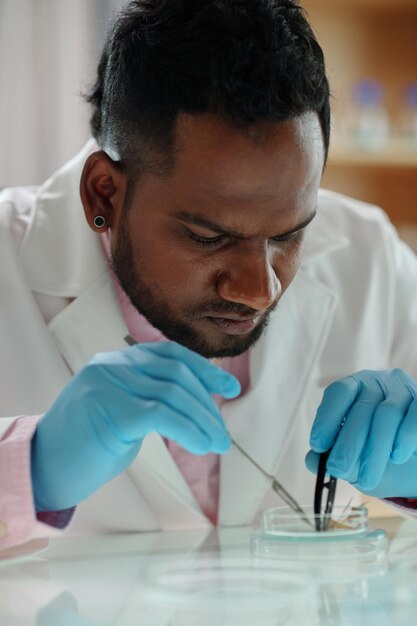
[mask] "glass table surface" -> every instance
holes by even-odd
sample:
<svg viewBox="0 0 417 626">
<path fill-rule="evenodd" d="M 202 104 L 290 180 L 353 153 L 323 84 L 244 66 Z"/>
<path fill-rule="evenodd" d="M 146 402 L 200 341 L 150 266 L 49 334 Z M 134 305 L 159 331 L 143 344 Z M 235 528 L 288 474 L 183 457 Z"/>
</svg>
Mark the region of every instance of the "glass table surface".
<svg viewBox="0 0 417 626">
<path fill-rule="evenodd" d="M 372 519 L 372 528 L 385 529 L 390 546 L 386 558 L 378 558 L 363 567 L 363 560 L 341 558 L 331 563 L 321 559 L 302 559 L 302 549 L 294 551 L 294 559 L 259 558 L 251 553 L 252 528 L 234 528 L 211 531 L 186 531 L 86 537 L 65 537 L 50 539 L 48 547 L 41 540 L 0 558 L 0 624 L 7 626 L 241 626 L 252 624 L 258 626 L 404 626 L 417 623 L 417 519 L 397 517 Z"/>
</svg>

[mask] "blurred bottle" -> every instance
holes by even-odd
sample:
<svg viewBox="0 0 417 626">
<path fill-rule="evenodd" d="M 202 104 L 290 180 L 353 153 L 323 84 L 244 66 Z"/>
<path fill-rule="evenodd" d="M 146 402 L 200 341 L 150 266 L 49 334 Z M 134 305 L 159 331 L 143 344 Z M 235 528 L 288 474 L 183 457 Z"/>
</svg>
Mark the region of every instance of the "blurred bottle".
<svg viewBox="0 0 417 626">
<path fill-rule="evenodd" d="M 390 135 L 390 120 L 389 115 L 384 103 L 384 91 L 383 86 L 380 82 L 373 80 L 363 80 L 356 84 L 354 88 L 354 101 L 350 124 L 350 132 L 351 140 L 355 147 L 365 151 L 377 152 L 383 149 L 389 141 Z"/>
<path fill-rule="evenodd" d="M 399 119 L 399 133 L 402 139 L 403 139 L 412 146 L 417 148 L 417 82 L 408 84 L 404 90 L 404 95 L 403 104 Z"/>
</svg>

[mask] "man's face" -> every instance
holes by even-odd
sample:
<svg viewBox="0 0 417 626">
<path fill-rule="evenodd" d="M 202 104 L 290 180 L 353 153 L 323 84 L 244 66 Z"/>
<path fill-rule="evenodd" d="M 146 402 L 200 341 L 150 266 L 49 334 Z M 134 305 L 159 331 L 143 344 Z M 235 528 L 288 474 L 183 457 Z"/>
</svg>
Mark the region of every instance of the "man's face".
<svg viewBox="0 0 417 626">
<path fill-rule="evenodd" d="M 178 118 L 176 138 L 177 155 L 173 172 L 167 178 L 148 173 L 142 176 L 130 195 L 129 205 L 124 207 L 112 228 L 112 250 L 114 269 L 123 288 L 138 311 L 166 336 L 207 357 L 235 356 L 247 350 L 261 335 L 270 314 L 293 279 L 299 267 L 306 226 L 314 215 L 324 159 L 322 132 L 316 114 L 308 114 L 287 122 L 253 127 L 254 134 L 233 128 L 220 117 L 212 115 L 191 116 L 183 115 Z"/>
</svg>

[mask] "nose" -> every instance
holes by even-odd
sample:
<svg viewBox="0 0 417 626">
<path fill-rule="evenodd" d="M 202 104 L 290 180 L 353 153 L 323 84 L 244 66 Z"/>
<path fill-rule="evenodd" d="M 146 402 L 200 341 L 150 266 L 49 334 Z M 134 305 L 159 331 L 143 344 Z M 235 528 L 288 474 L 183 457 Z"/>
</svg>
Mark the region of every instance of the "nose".
<svg viewBox="0 0 417 626">
<path fill-rule="evenodd" d="M 239 303 L 257 311 L 263 311 L 271 307 L 280 295 L 282 290 L 281 284 L 271 263 L 266 250 L 260 255 L 258 250 L 257 253 L 249 254 L 241 254 L 238 258 L 234 258 L 229 269 L 220 275 L 217 282 L 217 293 L 224 300 L 235 303 Z"/>
</svg>

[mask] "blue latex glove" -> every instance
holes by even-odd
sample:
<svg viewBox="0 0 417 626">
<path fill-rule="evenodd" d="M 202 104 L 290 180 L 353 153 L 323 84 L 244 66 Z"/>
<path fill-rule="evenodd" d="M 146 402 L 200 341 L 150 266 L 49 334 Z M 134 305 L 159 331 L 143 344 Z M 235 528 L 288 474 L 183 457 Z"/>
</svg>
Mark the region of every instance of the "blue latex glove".
<svg viewBox="0 0 417 626">
<path fill-rule="evenodd" d="M 312 428 L 310 440 L 311 449 L 306 458 L 307 467 L 313 472 L 317 472 L 319 454 L 332 448 L 327 464 L 328 474 L 345 480 L 367 495 L 382 497 L 406 497 L 417 498 L 417 382 L 401 369 L 385 371 L 363 371 L 335 382 L 326 389 Z"/>
<path fill-rule="evenodd" d="M 31 470 L 36 509 L 40 511 L 66 509 L 78 503 L 125 469 L 135 458 L 147 433 L 155 432 L 176 442 L 191 453 L 202 455 L 212 452 L 220 454 L 229 451 L 231 441 L 221 415 L 210 394 L 219 394 L 227 398 L 236 397 L 240 392 L 240 385 L 236 379 L 203 357 L 173 342 L 136 345 L 124 351 L 98 354 L 71 380 L 39 423 L 32 444 Z"/>
</svg>

